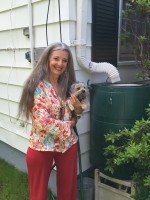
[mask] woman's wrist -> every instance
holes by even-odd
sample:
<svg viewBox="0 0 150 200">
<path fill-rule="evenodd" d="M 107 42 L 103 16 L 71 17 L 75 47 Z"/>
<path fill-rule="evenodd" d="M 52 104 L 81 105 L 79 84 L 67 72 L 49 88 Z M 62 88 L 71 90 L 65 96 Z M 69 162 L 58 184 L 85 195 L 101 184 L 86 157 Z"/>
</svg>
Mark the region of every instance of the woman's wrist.
<svg viewBox="0 0 150 200">
<path fill-rule="evenodd" d="M 78 117 L 80 118 L 82 114 L 82 113 L 81 109 L 80 111 L 74 111 L 74 114 Z"/>
<path fill-rule="evenodd" d="M 82 110 L 78 111 L 74 111 L 76 115 L 77 114 L 82 114 Z"/>
</svg>

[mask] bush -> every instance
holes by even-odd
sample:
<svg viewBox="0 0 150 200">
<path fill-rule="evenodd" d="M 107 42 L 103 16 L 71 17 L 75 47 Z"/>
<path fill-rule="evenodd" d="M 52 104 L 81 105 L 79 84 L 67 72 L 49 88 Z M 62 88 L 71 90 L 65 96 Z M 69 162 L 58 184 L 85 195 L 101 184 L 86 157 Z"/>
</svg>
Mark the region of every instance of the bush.
<svg viewBox="0 0 150 200">
<path fill-rule="evenodd" d="M 112 173 L 116 170 L 117 166 L 123 165 L 127 165 L 127 168 L 131 163 L 134 165 L 135 171 L 132 177 L 133 181 L 135 181 L 136 185 L 136 188 L 135 199 L 140 200 L 150 200 L 150 104 L 149 106 L 146 110 L 147 114 L 147 119 L 143 119 L 135 121 L 135 123 L 131 129 L 123 128 L 125 129 L 121 130 L 117 133 L 111 132 L 105 135 L 105 140 L 108 145 L 104 150 L 104 155 L 105 155 L 107 159 L 105 171 L 106 169 Z"/>
</svg>

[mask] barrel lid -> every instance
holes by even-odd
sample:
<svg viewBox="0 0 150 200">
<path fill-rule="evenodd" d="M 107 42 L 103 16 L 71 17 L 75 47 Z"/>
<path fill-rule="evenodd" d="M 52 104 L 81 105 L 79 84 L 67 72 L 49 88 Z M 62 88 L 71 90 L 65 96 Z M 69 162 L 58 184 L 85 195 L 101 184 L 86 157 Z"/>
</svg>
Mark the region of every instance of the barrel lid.
<svg viewBox="0 0 150 200">
<path fill-rule="evenodd" d="M 142 84 L 132 84 L 126 83 L 128 84 L 122 84 L 118 83 L 116 84 L 112 84 L 108 86 L 117 86 L 121 87 L 124 86 L 122 87 L 135 86 L 142 86 Z"/>
</svg>

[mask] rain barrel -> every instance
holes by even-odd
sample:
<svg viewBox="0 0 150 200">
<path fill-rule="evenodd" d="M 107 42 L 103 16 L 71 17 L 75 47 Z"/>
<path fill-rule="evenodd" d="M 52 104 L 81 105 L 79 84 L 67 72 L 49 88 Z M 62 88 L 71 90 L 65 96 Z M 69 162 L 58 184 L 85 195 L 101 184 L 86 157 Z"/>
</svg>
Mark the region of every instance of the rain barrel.
<svg viewBox="0 0 150 200">
<path fill-rule="evenodd" d="M 90 149 L 91 149 L 90 154 L 90 160 L 92 164 L 95 167 L 99 169 L 104 173 L 113 176 L 104 170 L 106 161 L 103 152 L 104 147 L 106 147 L 104 135 L 110 131 L 110 130 L 117 133 L 120 129 L 127 128 L 131 128 L 136 120 L 140 120 L 142 117 L 146 119 L 146 114 L 145 110 L 150 102 L 150 84 L 108 84 L 101 83 L 97 84 L 91 84 L 90 89 L 91 113 L 90 118 L 91 116 L 91 120 Z M 130 179 L 133 172 L 133 167 L 131 166 L 130 168 L 122 167 L 118 167 L 115 173 L 113 174 L 114 178 L 125 180 Z"/>
</svg>

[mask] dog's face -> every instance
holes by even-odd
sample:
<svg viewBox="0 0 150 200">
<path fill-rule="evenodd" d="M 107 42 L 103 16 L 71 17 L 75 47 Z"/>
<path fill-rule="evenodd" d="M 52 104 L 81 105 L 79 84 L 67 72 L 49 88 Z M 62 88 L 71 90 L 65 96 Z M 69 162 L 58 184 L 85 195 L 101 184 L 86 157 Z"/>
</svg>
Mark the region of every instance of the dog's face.
<svg viewBox="0 0 150 200">
<path fill-rule="evenodd" d="M 76 96 L 81 103 L 81 106 L 83 110 L 87 110 L 89 107 L 89 98 L 88 100 L 89 93 L 87 88 L 83 82 L 75 82 L 75 83 L 71 85 L 70 91 L 70 95 L 72 95 Z M 68 101 L 68 105 L 71 110 L 72 110 L 73 112 L 74 108 L 70 101 Z"/>
<path fill-rule="evenodd" d="M 77 82 L 71 85 L 70 94 L 72 94 L 77 97 L 80 102 L 81 102 L 87 98 L 88 92 L 88 91 L 84 83 L 78 82 L 80 83 Z"/>
</svg>

